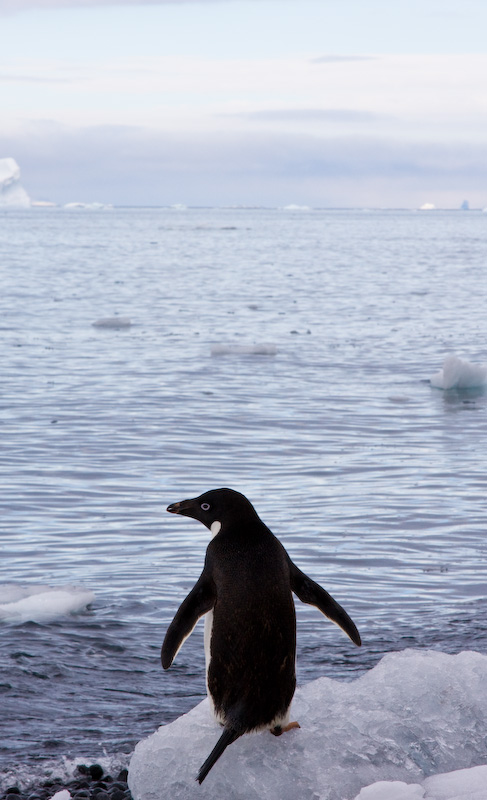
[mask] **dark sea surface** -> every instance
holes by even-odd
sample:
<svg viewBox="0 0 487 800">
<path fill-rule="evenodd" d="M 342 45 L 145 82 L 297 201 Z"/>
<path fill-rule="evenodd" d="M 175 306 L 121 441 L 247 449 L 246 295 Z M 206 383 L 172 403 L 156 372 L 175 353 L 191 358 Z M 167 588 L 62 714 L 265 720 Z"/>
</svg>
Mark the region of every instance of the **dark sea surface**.
<svg viewBox="0 0 487 800">
<path fill-rule="evenodd" d="M 450 352 L 475 363 L 487 363 L 487 215 L 479 212 L 439 212 L 121 209 L 94 211 L 35 210 L 0 213 L 0 507 L 0 788 L 54 771 L 69 773 L 78 760 L 125 766 L 137 741 L 196 705 L 205 694 L 203 626 L 200 622 L 167 674 L 160 668 L 159 651 L 168 622 L 200 573 L 209 536 L 203 525 L 165 513 L 167 504 L 224 485 L 244 492 L 299 566 L 343 604 L 361 631 L 364 646 L 359 650 L 315 609 L 298 603 L 298 683 L 324 676 L 347 681 L 373 667 L 384 653 L 411 647 L 487 653 L 487 395 L 483 389 L 440 391 L 428 382 Z M 15 589 L 36 592 L 48 585 L 55 613 L 16 615 Z M 93 603 L 69 615 L 53 590 L 75 586 L 94 592 Z M 121 318 L 122 327 L 95 327 L 96 320 Z"/>
</svg>

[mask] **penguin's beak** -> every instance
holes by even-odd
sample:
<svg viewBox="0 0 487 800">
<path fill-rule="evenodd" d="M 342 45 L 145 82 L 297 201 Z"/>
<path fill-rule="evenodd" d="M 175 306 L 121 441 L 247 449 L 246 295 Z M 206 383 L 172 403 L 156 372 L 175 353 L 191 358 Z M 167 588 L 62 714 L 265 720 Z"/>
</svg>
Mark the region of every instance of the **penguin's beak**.
<svg viewBox="0 0 487 800">
<path fill-rule="evenodd" d="M 168 506 L 166 510 L 171 513 L 184 515 L 187 516 L 193 516 L 192 512 L 194 511 L 194 500 L 184 500 L 179 502 L 174 503 Z"/>
</svg>

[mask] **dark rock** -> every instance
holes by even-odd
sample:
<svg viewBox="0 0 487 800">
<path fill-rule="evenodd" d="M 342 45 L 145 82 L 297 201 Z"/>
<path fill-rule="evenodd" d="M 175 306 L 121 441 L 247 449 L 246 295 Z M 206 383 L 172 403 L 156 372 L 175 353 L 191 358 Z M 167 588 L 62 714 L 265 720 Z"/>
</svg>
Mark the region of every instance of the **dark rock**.
<svg viewBox="0 0 487 800">
<path fill-rule="evenodd" d="M 89 773 L 90 773 L 93 780 L 97 780 L 97 781 L 101 779 L 103 775 L 103 768 L 98 764 L 94 764 L 89 767 Z"/>
<path fill-rule="evenodd" d="M 21 793 L 19 788 L 15 786 L 7 788 L 7 789 L 5 793 L 7 795 L 20 795 Z"/>
<path fill-rule="evenodd" d="M 122 791 L 121 789 L 115 787 L 115 788 L 111 789 L 110 794 L 110 800 L 125 800 L 125 790 Z"/>
<path fill-rule="evenodd" d="M 126 783 L 128 778 L 128 769 L 124 768 L 120 772 L 117 777 L 117 781 Z"/>
<path fill-rule="evenodd" d="M 82 789 L 87 789 L 90 785 L 90 781 L 81 777 L 80 779 L 70 781 L 67 785 L 67 787 L 71 793 L 71 794 Z"/>
<path fill-rule="evenodd" d="M 87 765 L 83 764 L 78 764 L 80 765 L 77 765 L 76 769 L 80 774 L 87 775 L 89 774 L 89 769 Z"/>
</svg>

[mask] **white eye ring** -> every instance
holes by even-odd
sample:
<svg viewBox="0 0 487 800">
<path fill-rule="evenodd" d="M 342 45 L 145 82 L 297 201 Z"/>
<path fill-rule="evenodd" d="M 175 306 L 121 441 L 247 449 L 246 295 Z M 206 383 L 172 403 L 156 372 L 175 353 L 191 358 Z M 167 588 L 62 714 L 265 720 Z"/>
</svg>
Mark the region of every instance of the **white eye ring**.
<svg viewBox="0 0 487 800">
<path fill-rule="evenodd" d="M 205 511 L 209 510 L 211 505 L 205 502 L 201 504 L 201 508 Z"/>
</svg>

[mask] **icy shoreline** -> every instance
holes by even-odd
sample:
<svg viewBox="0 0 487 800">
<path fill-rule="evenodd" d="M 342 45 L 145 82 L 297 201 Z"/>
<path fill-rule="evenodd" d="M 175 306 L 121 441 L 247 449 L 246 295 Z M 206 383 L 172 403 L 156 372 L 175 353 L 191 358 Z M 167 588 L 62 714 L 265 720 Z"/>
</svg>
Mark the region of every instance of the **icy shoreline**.
<svg viewBox="0 0 487 800">
<path fill-rule="evenodd" d="M 194 781 L 197 770 L 219 735 L 219 728 L 210 717 L 208 701 L 204 700 L 187 714 L 164 726 L 136 746 L 128 770 L 120 770 L 113 758 L 110 764 L 86 766 L 69 761 L 52 768 L 52 776 L 22 777 L 21 771 L 3 775 L 0 800 L 48 800 L 63 791 L 58 800 L 181 800 L 227 797 L 231 800 L 263 800 L 278 797 L 282 800 L 398 800 L 487 800 L 487 771 L 485 737 L 487 718 L 487 656 L 470 650 L 454 656 L 435 651 L 407 650 L 386 655 L 371 671 L 348 683 L 322 677 L 298 689 L 293 704 L 293 715 L 303 726 L 277 739 L 265 733 L 246 736 L 230 746 L 201 787 Z"/>
</svg>

